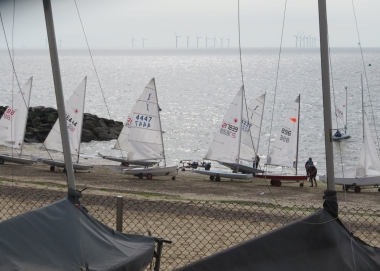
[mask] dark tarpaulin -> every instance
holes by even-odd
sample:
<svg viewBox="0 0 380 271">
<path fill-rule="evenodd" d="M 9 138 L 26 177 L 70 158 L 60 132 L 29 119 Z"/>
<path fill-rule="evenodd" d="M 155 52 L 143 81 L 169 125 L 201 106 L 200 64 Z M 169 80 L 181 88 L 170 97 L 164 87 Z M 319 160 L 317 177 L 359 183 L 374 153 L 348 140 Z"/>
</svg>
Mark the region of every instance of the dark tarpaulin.
<svg viewBox="0 0 380 271">
<path fill-rule="evenodd" d="M 240 270 L 239 271 L 249 270 L 256 271 L 262 270 L 264 271 L 277 270 L 301 271 L 340 270 L 354 270 L 359 271 L 380 270 L 380 252 L 379 248 L 372 247 L 366 244 L 358 238 L 350 236 L 350 232 L 342 225 L 339 219 L 335 219 L 327 210 L 323 209 L 301 220 L 292 223 L 256 238 L 252 239 L 176 270 L 181 271 Z"/>
<path fill-rule="evenodd" d="M 155 241 L 153 237 L 140 235 L 125 234 L 117 232 L 101 223 L 88 214 L 82 207 L 76 208 L 67 196 L 60 201 L 39 209 L 25 213 L 0 223 L 0 270 L 26 270 L 30 271 L 53 270 L 85 270 L 86 262 L 90 270 L 120 271 L 125 270 L 140 270 L 147 266 L 151 260 L 154 252 Z"/>
</svg>

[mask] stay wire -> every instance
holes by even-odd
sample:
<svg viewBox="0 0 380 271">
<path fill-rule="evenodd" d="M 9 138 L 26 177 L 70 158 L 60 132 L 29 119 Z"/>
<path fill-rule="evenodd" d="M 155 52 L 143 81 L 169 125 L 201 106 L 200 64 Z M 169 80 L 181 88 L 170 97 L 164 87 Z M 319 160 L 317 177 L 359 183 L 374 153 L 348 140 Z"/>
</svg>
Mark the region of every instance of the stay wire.
<svg viewBox="0 0 380 271">
<path fill-rule="evenodd" d="M 372 116 L 375 126 L 376 139 L 378 147 L 379 150 L 379 139 L 377 129 L 376 120 L 373 109 L 372 102 L 369 85 L 366 69 L 363 52 L 361 44 L 361 42 L 358 25 L 357 20 L 354 3 L 354 0 L 351 0 L 353 11 L 355 22 L 357 35 L 359 43 L 359 47 L 361 55 L 362 63 L 365 77 L 367 88 L 371 110 Z"/>
<path fill-rule="evenodd" d="M 111 116 L 110 112 L 104 93 L 100 80 L 97 69 L 96 68 L 92 54 L 87 37 L 82 20 L 80 14 L 78 6 L 76 0 L 74 0 L 74 1 L 79 19 L 81 24 L 82 29 L 86 43 L 88 51 L 89 52 L 92 63 L 97 79 L 101 92 L 103 100 L 105 104 L 108 115 L 109 118 L 112 119 Z M 123 158 L 123 153 L 121 149 L 120 150 L 121 155 Z M 117 139 L 117 142 L 120 146 L 119 142 L 119 139 Z"/>
</svg>

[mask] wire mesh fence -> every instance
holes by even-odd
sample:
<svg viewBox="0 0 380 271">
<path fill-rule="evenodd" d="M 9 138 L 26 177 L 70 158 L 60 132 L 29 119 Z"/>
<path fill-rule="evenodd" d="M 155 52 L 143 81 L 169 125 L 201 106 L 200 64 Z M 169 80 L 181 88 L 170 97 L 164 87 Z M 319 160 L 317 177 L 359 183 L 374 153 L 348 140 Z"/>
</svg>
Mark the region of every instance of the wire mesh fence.
<svg viewBox="0 0 380 271">
<path fill-rule="evenodd" d="M 122 223 L 122 229 L 125 233 L 151 235 L 171 240 L 173 244 L 164 244 L 161 261 L 161 270 L 172 270 L 252 238 L 270 231 L 316 212 L 318 208 L 303 206 L 277 206 L 264 203 L 220 202 L 189 202 L 154 200 L 143 200 L 123 198 Z M 0 222 L 17 215 L 52 203 L 64 197 L 66 193 L 61 191 L 2 186 L 0 190 Z M 365 242 L 373 246 L 379 246 L 380 240 L 380 210 L 357 208 L 353 209 L 341 208 L 339 216 L 346 227 Z M 117 221 L 116 196 L 110 196 L 86 194 L 81 201 L 93 217 L 112 228 L 116 229 Z"/>
</svg>

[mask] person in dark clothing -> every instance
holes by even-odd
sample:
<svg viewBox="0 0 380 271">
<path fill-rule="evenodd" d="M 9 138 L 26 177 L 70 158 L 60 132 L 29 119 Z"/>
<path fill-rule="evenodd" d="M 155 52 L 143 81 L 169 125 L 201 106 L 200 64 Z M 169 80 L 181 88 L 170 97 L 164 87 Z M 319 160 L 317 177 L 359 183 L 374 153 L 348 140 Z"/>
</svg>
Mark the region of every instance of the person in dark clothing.
<svg viewBox="0 0 380 271">
<path fill-rule="evenodd" d="M 334 135 L 336 137 L 341 137 L 342 135 L 340 131 L 338 129 Z"/>
<path fill-rule="evenodd" d="M 310 171 L 309 169 L 311 165 L 312 167 L 313 163 L 311 156 L 307 162 L 306 160 L 305 167 L 307 176 L 309 176 Z"/>
<path fill-rule="evenodd" d="M 311 186 L 309 187 L 313 187 L 313 179 L 315 183 L 316 188 L 317 186 L 316 178 L 317 172 L 317 168 L 313 165 L 311 166 L 309 166 L 309 179 L 311 183 Z"/>
<path fill-rule="evenodd" d="M 253 164 L 254 169 L 255 168 L 259 168 L 258 167 L 260 161 L 260 157 L 257 155 L 256 154 L 255 160 Z"/>
</svg>

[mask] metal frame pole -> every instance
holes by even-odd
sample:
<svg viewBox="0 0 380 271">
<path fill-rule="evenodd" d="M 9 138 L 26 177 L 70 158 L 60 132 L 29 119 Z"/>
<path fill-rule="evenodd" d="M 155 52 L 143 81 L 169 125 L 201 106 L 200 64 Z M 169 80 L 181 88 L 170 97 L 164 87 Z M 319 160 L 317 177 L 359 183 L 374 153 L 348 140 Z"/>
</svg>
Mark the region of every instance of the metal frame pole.
<svg viewBox="0 0 380 271">
<path fill-rule="evenodd" d="M 69 187 L 75 190 L 76 188 L 73 168 L 70 147 L 69 138 L 66 120 L 65 106 L 64 101 L 62 84 L 59 63 L 57 48 L 52 10 L 50 0 L 43 0 L 43 2 L 45 17 L 49 47 L 52 68 L 54 83 L 56 98 L 59 121 L 60 125 L 60 129 L 62 141 L 66 172 L 68 180 Z"/>
</svg>

